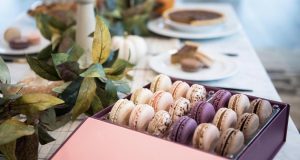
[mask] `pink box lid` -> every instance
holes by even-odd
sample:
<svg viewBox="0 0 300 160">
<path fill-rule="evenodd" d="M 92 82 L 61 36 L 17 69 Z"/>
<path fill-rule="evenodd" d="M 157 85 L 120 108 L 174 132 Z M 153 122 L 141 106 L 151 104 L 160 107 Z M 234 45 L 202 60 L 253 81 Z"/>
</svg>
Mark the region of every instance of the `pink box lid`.
<svg viewBox="0 0 300 160">
<path fill-rule="evenodd" d="M 142 160 L 164 159 L 181 160 L 185 159 L 188 160 L 211 159 L 220 160 L 224 158 L 189 147 L 161 139 L 142 133 L 118 126 L 102 121 L 91 118 L 88 118 L 79 128 L 52 157 L 53 160 L 78 160 L 87 159 L 91 160 L 108 159 L 119 159 Z"/>
</svg>

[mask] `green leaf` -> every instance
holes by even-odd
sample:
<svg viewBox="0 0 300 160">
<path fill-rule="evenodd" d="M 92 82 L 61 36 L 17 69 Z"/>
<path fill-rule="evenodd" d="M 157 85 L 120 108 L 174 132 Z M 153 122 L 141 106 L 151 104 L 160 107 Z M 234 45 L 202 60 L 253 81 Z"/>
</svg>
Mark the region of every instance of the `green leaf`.
<svg viewBox="0 0 300 160">
<path fill-rule="evenodd" d="M 36 21 L 36 24 L 40 31 L 43 36 L 44 37 L 49 40 L 51 39 L 52 33 L 50 27 L 49 29 L 49 24 L 47 20 L 46 15 L 42 14 L 40 14 L 35 17 Z"/>
<path fill-rule="evenodd" d="M 39 60 L 34 58 L 27 55 L 26 54 L 26 58 L 29 65 L 32 70 L 41 77 L 51 81 L 54 81 L 61 80 L 58 75 L 54 67 L 49 65 L 45 62 L 43 62 Z"/>
<path fill-rule="evenodd" d="M 8 85 L 11 81 L 11 79 L 8 67 L 7 66 L 1 56 L 0 59 L 0 72 L 1 70 L 0 79 L 0 84 L 1 82 L 4 83 L 8 83 Z"/>
<path fill-rule="evenodd" d="M 15 140 L 13 141 L 12 142 L 1 145 L 0 146 L 0 152 L 4 155 L 7 160 L 17 160 L 15 153 L 16 147 L 16 142 Z"/>
<path fill-rule="evenodd" d="M 65 81 L 71 81 L 75 79 L 79 76 L 80 71 L 79 64 L 76 62 L 69 61 L 65 62 L 57 66 L 56 67 L 58 71 L 61 78 L 62 79 Z"/>
<path fill-rule="evenodd" d="M 71 84 L 71 80 L 70 82 L 66 82 L 59 86 L 52 89 L 53 92 L 57 93 L 61 94 L 59 93 L 63 93 L 63 91 Z"/>
<path fill-rule="evenodd" d="M 114 50 L 116 51 L 111 51 L 110 55 L 106 62 L 101 65 L 105 68 L 113 67 L 112 66 L 116 61 L 118 57 L 118 54 L 119 50 Z"/>
<path fill-rule="evenodd" d="M 112 80 L 119 80 L 123 78 L 125 74 L 125 71 L 127 67 L 131 67 L 134 66 L 127 61 L 122 59 L 117 59 L 114 64 L 113 64 L 111 68 L 105 68 L 104 70 L 107 78 L 111 79 Z"/>
<path fill-rule="evenodd" d="M 108 105 L 112 104 L 113 103 L 118 100 L 117 89 L 117 88 L 111 80 L 107 80 L 106 83 L 105 88 L 106 96 L 108 99 Z"/>
<path fill-rule="evenodd" d="M 96 94 L 93 99 L 90 107 L 85 113 L 90 116 L 91 116 L 100 111 L 104 108 L 103 107 L 102 103 L 100 99 Z"/>
<path fill-rule="evenodd" d="M 45 127 L 48 130 L 53 131 L 63 126 L 68 123 L 71 119 L 71 114 L 69 113 L 67 113 L 61 116 L 57 117 L 56 116 L 56 121 L 52 123 L 46 124 L 42 124 L 44 128 Z"/>
<path fill-rule="evenodd" d="M 39 141 L 41 145 L 44 145 L 50 142 L 55 141 L 55 139 L 47 133 L 47 132 L 42 126 L 38 125 L 38 131 Z"/>
<path fill-rule="evenodd" d="M 72 120 L 74 120 L 81 114 L 88 110 L 91 104 L 95 94 L 96 88 L 96 84 L 94 78 L 86 77 L 83 81 L 80 88 L 75 105 L 72 111 Z"/>
<path fill-rule="evenodd" d="M 84 49 L 77 44 L 75 42 L 72 47 L 67 51 L 68 56 L 69 54 L 68 61 L 76 61 L 83 55 L 84 51 Z"/>
<path fill-rule="evenodd" d="M 119 83 L 117 85 L 114 81 L 115 86 L 116 85 L 117 91 L 125 94 L 130 93 L 131 89 L 128 84 L 127 82 Z"/>
<path fill-rule="evenodd" d="M 41 113 L 39 118 L 40 122 L 40 124 L 45 125 L 47 125 L 52 124 L 56 122 L 56 114 L 54 108 L 50 108 L 46 110 Z"/>
<path fill-rule="evenodd" d="M 68 54 L 64 53 L 54 53 L 56 54 L 51 54 L 54 65 L 57 66 L 67 61 L 68 59 Z"/>
<path fill-rule="evenodd" d="M 40 51 L 37 55 L 37 59 L 40 60 L 46 60 L 50 58 L 51 57 L 52 49 L 52 45 L 51 44 L 49 45 Z"/>
<path fill-rule="evenodd" d="M 30 115 L 37 112 L 45 110 L 54 106 L 60 104 L 64 103 L 64 101 L 58 98 L 47 94 L 36 93 L 32 93 L 30 94 L 26 94 L 19 98 L 14 102 L 13 101 L 12 109 L 13 109 L 17 110 L 26 115 Z"/>
<path fill-rule="evenodd" d="M 15 140 L 23 136 L 30 135 L 34 133 L 34 127 L 30 125 L 26 125 L 26 124 L 15 119 L 10 119 L 5 121 L 1 124 L 0 125 L 0 145 L 6 144 Z"/>
<path fill-rule="evenodd" d="M 96 16 L 96 27 L 95 29 L 93 43 L 92 48 L 92 52 L 93 62 L 95 63 L 99 63 L 103 64 L 107 59 L 109 56 L 111 48 L 111 38 L 110 33 L 106 25 L 102 19 L 98 16 Z"/>
<path fill-rule="evenodd" d="M 94 64 L 91 66 L 84 72 L 79 75 L 82 77 L 96 77 L 98 78 L 105 77 L 104 69 L 103 68 L 101 64 L 97 63 L 95 64 Z"/>
</svg>

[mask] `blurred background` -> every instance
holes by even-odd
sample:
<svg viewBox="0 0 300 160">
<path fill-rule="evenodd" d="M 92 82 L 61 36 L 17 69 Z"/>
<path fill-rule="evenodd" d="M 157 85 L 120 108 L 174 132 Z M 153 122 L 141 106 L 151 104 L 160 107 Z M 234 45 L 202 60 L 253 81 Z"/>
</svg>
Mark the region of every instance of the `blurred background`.
<svg viewBox="0 0 300 160">
<path fill-rule="evenodd" d="M 181 0 L 186 3 L 193 2 L 210 2 L 231 3 L 236 11 L 245 31 L 248 36 L 258 55 L 266 68 L 268 73 L 281 97 L 283 101 L 291 104 L 291 115 L 299 131 L 300 127 L 300 62 L 299 64 L 300 56 L 300 0 Z M 1 0 L 0 11 L 0 32 L 2 32 L 19 16 L 27 11 L 37 0 Z M 46 0 L 50 2 L 52 0 Z"/>
</svg>

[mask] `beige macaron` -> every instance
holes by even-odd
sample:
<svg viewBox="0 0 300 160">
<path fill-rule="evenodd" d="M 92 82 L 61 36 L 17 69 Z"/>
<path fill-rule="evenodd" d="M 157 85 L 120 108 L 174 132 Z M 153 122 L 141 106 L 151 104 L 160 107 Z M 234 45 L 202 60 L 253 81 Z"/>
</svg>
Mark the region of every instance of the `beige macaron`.
<svg viewBox="0 0 300 160">
<path fill-rule="evenodd" d="M 173 102 L 173 98 L 171 94 L 168 92 L 162 91 L 158 91 L 156 92 L 155 92 L 149 101 L 149 105 L 153 107 L 155 111 L 156 112 L 160 110 L 163 110 L 168 111 Z"/>
<path fill-rule="evenodd" d="M 153 108 L 150 106 L 146 104 L 138 104 L 140 105 L 136 105 L 136 106 L 132 111 L 129 120 L 129 127 L 136 130 L 141 131 L 145 131 L 147 128 L 149 123 L 152 119 L 153 118 L 155 113 Z"/>
<path fill-rule="evenodd" d="M 245 139 L 250 139 L 254 134 L 257 130 L 259 126 L 259 119 L 257 115 L 253 113 L 245 113 L 240 117 L 239 117 L 237 125 L 237 129 L 238 129 L 243 132 Z"/>
<path fill-rule="evenodd" d="M 186 98 L 191 102 L 189 103 L 194 104 L 199 101 L 205 101 L 206 99 L 206 95 L 207 93 L 205 87 L 201 85 L 197 84 L 193 84 L 189 89 L 186 95 Z"/>
<path fill-rule="evenodd" d="M 149 101 L 153 95 L 153 94 L 149 89 L 145 88 L 138 88 L 140 89 L 136 89 L 132 94 L 130 99 L 133 103 L 137 105 L 138 104 L 148 104 L 149 102 Z"/>
<path fill-rule="evenodd" d="M 17 39 L 21 38 L 21 33 L 20 29 L 19 29 L 15 27 L 9 27 L 9 29 L 8 27 L 4 33 L 4 38 L 6 42 L 9 42 L 15 39 Z"/>
<path fill-rule="evenodd" d="M 235 128 L 237 121 L 237 115 L 232 109 L 224 108 L 220 108 L 217 112 L 213 120 L 213 124 L 217 126 L 218 130 L 219 129 L 221 133 L 229 128 Z"/>
<path fill-rule="evenodd" d="M 126 99 L 121 99 L 117 101 L 112 108 L 111 112 L 109 114 L 109 118 L 111 121 L 113 123 L 121 125 L 128 125 L 129 121 L 129 118 L 132 111 L 135 106 L 132 102 Z"/>
<path fill-rule="evenodd" d="M 228 104 L 228 108 L 229 108 L 233 110 L 237 113 L 238 116 L 240 116 L 244 113 L 249 112 L 250 104 L 249 98 L 246 95 L 242 94 L 236 94 L 232 96 L 231 97 Z"/>
<path fill-rule="evenodd" d="M 244 137 L 242 132 L 236 129 L 230 128 L 229 128 L 222 133 L 216 148 L 216 152 L 220 155 L 222 156 L 229 157 L 229 158 L 236 154 L 236 153 L 240 151 L 244 144 Z"/>
<path fill-rule="evenodd" d="M 193 146 L 196 148 L 198 148 L 205 151 L 210 152 L 214 151 L 220 136 L 220 133 L 218 129 L 215 125 L 208 123 L 203 123 L 199 125 L 198 126 L 195 131 L 193 137 Z"/>
<path fill-rule="evenodd" d="M 150 86 L 150 90 L 153 92 L 160 91 L 167 91 L 167 93 L 170 89 L 172 85 L 172 83 L 171 79 L 167 76 L 163 74 L 159 74 L 161 75 L 157 75 L 152 82 Z"/>
<path fill-rule="evenodd" d="M 185 99 L 188 90 L 189 90 L 190 87 L 189 87 L 188 83 L 181 81 L 175 81 L 172 85 L 170 91 L 170 92 L 175 100 L 181 97 L 184 97 Z"/>
<path fill-rule="evenodd" d="M 165 134 L 170 125 L 171 125 L 172 121 L 170 114 L 167 111 L 161 110 L 157 112 L 156 112 L 153 119 L 149 123 L 147 131 L 152 135 L 156 136 L 161 137 Z"/>
<path fill-rule="evenodd" d="M 169 112 L 171 116 L 173 121 L 175 121 L 179 118 L 183 116 L 188 114 L 190 112 L 191 108 L 190 101 L 185 98 L 181 97 L 174 101 L 174 102 L 170 107 Z"/>
<path fill-rule="evenodd" d="M 261 125 L 266 122 L 271 115 L 272 113 L 272 107 L 269 101 L 261 99 L 256 99 L 252 101 L 250 105 L 250 112 L 253 113 L 257 114 L 259 118 L 260 124 Z"/>
</svg>

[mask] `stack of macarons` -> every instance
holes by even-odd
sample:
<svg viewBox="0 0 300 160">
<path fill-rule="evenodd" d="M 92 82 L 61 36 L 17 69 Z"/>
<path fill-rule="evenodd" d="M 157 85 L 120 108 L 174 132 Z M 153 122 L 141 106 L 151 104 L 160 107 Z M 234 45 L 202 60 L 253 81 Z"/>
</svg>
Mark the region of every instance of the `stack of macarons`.
<svg viewBox="0 0 300 160">
<path fill-rule="evenodd" d="M 269 101 L 259 99 L 255 99 L 251 103 L 247 95 L 237 94 L 232 95 L 231 92 L 224 90 L 218 90 L 211 98 L 207 100 L 207 92 L 204 86 L 197 84 L 190 85 L 182 81 L 175 81 L 173 84 L 169 77 L 165 75 L 158 75 L 150 85 L 150 89 L 144 88 L 139 88 L 132 93 L 130 100 L 124 99 L 117 100 L 109 114 L 109 120 L 113 123 L 126 126 L 132 129 L 145 132 L 152 135 L 179 143 L 192 146 L 205 151 L 215 153 L 226 157 L 234 155 L 241 149 L 248 140 L 252 138 L 257 131 L 260 125 L 265 123 L 272 113 L 272 107 Z"/>
<path fill-rule="evenodd" d="M 8 27 L 4 33 L 4 37 L 5 41 L 9 44 L 10 48 L 19 50 L 20 49 L 25 49 L 32 45 L 35 45 L 40 43 L 41 36 L 39 32 L 30 32 L 28 35 L 24 36 L 22 34 L 20 29 L 16 27 Z"/>
</svg>

